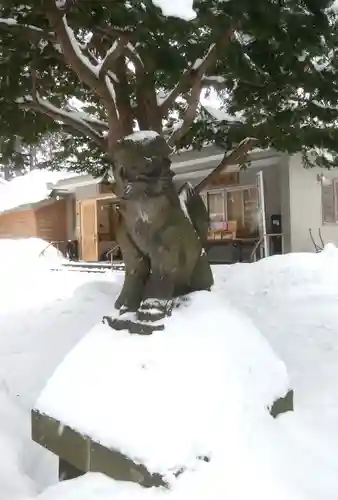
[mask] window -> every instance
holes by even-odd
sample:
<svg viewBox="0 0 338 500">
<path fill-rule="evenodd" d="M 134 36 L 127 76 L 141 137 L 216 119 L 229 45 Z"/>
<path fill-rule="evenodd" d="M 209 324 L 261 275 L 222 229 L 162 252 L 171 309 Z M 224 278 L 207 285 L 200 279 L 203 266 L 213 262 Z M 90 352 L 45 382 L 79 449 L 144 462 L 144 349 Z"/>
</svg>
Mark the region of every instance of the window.
<svg viewBox="0 0 338 500">
<path fill-rule="evenodd" d="M 323 177 L 321 182 L 322 196 L 322 215 L 323 223 L 332 224 L 338 224 L 338 179 L 330 179 Z"/>
<path fill-rule="evenodd" d="M 246 186 L 233 188 L 208 191 L 202 194 L 203 198 L 208 210 L 212 228 L 216 229 L 220 226 L 222 222 L 229 221 L 237 221 L 238 233 L 251 234 L 257 233 L 258 229 L 257 217 L 258 201 L 257 188 L 254 186 Z"/>
</svg>

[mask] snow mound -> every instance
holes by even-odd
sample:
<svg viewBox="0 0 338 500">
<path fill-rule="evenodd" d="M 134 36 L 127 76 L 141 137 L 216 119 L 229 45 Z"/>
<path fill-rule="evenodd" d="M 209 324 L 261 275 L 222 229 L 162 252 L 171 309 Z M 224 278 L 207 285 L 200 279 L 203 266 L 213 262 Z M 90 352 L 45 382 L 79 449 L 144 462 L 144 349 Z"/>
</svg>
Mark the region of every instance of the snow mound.
<svg viewBox="0 0 338 500">
<path fill-rule="evenodd" d="M 220 276 L 219 284 L 222 289 L 222 282 L 230 280 L 236 280 L 236 289 L 240 288 L 247 294 L 255 294 L 262 295 L 274 293 L 285 294 L 285 290 L 296 291 L 298 287 L 306 285 L 310 287 L 326 286 L 336 287 L 338 280 L 338 249 L 332 244 L 327 244 L 322 252 L 318 254 L 312 253 L 293 253 L 282 255 L 278 255 L 263 259 L 253 264 L 238 264 L 222 268 L 222 272 Z M 217 266 L 215 270 L 217 275 Z"/>
<path fill-rule="evenodd" d="M 181 305 L 167 321 L 165 330 L 149 336 L 130 335 L 125 332 L 117 332 L 102 323 L 93 328 L 67 356 L 46 385 L 36 404 L 36 409 L 56 419 L 109 448 L 113 448 L 144 464 L 150 472 L 160 472 L 169 482 L 175 480 L 174 473 L 181 469 L 193 471 L 201 462 L 198 457 L 205 456 L 211 459 L 227 450 L 233 450 L 237 435 L 238 447 L 244 434 L 251 431 L 255 421 L 272 420 L 267 409 L 277 398 L 286 394 L 289 384 L 285 366 L 278 358 L 253 324 L 224 300 L 211 292 L 199 292 L 192 295 L 189 301 Z"/>
<path fill-rule="evenodd" d="M 11 239 L 0 239 L 0 262 L 6 263 L 6 267 L 11 264 L 20 266 L 44 261 L 50 263 L 59 263 L 66 260 L 62 253 L 52 245 L 51 245 L 43 239 L 31 237 L 33 238 Z"/>
<path fill-rule="evenodd" d="M 37 498 L 40 500 L 128 500 L 133 499 L 133 500 L 157 498 L 158 496 L 156 489 L 149 490 L 135 484 L 113 481 L 103 474 L 97 473 L 89 473 L 82 477 L 71 481 L 65 481 L 49 488 Z"/>
<path fill-rule="evenodd" d="M 1 498 L 5 500 L 10 500 L 27 499 L 24 495 L 29 491 L 32 495 L 35 491 L 33 482 L 23 471 L 24 467 L 23 452 L 25 447 L 30 447 L 29 436 L 25 431 L 26 416 L 16 403 L 11 401 L 4 391 L 0 391 L 0 419 L 1 423 L 0 434 L 0 447 L 1 451 L 0 462 L 0 474 Z"/>
</svg>

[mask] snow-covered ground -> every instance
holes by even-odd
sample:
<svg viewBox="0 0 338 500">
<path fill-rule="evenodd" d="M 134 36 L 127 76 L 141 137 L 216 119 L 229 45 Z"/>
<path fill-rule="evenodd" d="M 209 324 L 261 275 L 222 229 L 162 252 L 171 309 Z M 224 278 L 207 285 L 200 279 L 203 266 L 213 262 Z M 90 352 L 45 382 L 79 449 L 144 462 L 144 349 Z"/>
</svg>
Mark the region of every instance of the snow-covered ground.
<svg viewBox="0 0 338 500">
<path fill-rule="evenodd" d="M 0 372 L 0 499 L 7 500 L 108 500 L 171 495 L 173 500 L 200 498 L 239 500 L 257 495 L 260 499 L 307 500 L 334 500 L 338 493 L 338 454 L 337 450 L 338 384 L 338 250 L 329 245 L 320 255 L 300 254 L 274 257 L 250 265 L 215 266 L 215 296 L 223 305 L 223 320 L 218 316 L 219 332 L 224 331 L 230 349 L 231 336 L 245 338 L 242 328 L 255 335 L 262 334 L 280 359 L 285 363 L 291 384 L 295 391 L 295 412 L 272 418 L 253 419 L 250 413 L 239 422 L 234 421 L 235 412 L 231 411 L 224 422 L 224 453 L 219 454 L 219 460 L 204 463 L 193 472 L 182 475 L 177 487 L 170 491 L 147 489 L 131 484 L 119 484 L 99 474 L 89 474 L 78 480 L 57 484 L 57 459 L 30 441 L 30 411 L 49 378 L 66 355 L 101 319 L 103 315 L 111 312 L 114 299 L 120 288 L 123 276 L 120 272 L 101 274 L 49 271 L 50 259 L 59 259 L 52 248 L 46 258 L 39 258 L 40 242 L 18 243 L 0 242 Z M 233 360 L 233 366 L 246 368 L 247 344 L 243 349 L 243 359 Z M 239 377 L 230 397 L 247 391 L 247 387 L 241 387 Z M 224 358 L 228 364 L 231 357 L 225 353 Z M 186 363 L 189 368 L 188 351 Z"/>
</svg>

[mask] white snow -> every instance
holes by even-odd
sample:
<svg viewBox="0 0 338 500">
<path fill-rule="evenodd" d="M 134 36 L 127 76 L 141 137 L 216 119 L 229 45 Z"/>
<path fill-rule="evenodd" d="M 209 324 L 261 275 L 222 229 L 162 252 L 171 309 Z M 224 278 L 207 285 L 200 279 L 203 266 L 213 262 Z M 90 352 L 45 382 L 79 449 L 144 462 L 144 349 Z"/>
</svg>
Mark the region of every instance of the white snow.
<svg viewBox="0 0 338 500">
<path fill-rule="evenodd" d="M 333 4 L 330 6 L 330 10 L 331 9 L 335 11 L 338 11 L 338 0 L 334 0 Z"/>
<path fill-rule="evenodd" d="M 108 325 L 97 325 L 66 358 L 47 385 L 36 405 L 38 410 L 54 418 L 107 447 L 111 447 L 143 462 L 150 471 L 169 475 L 183 467 L 194 469 L 198 462 L 197 457 L 217 454 L 227 447 L 229 433 L 239 433 L 251 413 L 253 420 L 267 415 L 266 407 L 272 404 L 278 396 L 284 396 L 289 388 L 284 364 L 278 360 L 265 340 L 253 326 L 214 293 L 202 292 L 193 295 L 190 305 L 181 307 L 168 322 L 165 331 L 145 337 L 113 332 Z M 227 307 L 227 330 L 216 328 L 223 320 L 225 307 Z"/>
<path fill-rule="evenodd" d="M 244 117 L 244 113 L 238 112 L 234 114 L 227 113 L 225 109 L 224 109 L 205 104 L 203 103 L 202 105 L 204 108 L 215 120 L 220 121 L 225 121 L 231 123 L 244 123 L 245 121 Z"/>
<path fill-rule="evenodd" d="M 24 175 L 16 177 L 10 181 L 4 184 L 0 183 L 0 212 L 6 211 L 29 204 L 33 204 L 47 199 L 51 191 L 51 186 L 60 180 L 75 175 L 69 172 L 63 171 L 58 172 L 45 170 L 34 170 Z"/>
<path fill-rule="evenodd" d="M 192 67 L 193 70 L 197 70 L 207 58 L 209 55 L 211 51 L 213 51 L 214 48 L 216 44 L 214 43 L 212 43 L 209 48 L 207 52 L 203 58 L 197 58 Z"/>
<path fill-rule="evenodd" d="M 153 139 L 159 135 L 157 132 L 153 131 L 138 131 L 124 137 L 124 140 L 136 142 L 145 142 Z"/>
<path fill-rule="evenodd" d="M 152 0 L 155 6 L 161 9 L 163 15 L 169 17 L 169 16 L 174 17 L 180 18 L 184 20 L 188 21 L 192 20 L 196 18 L 196 13 L 193 9 L 193 0 Z"/>
<path fill-rule="evenodd" d="M 16 19 L 12 18 L 4 18 L 0 17 L 0 24 L 5 24 L 8 26 L 16 26 L 19 24 Z M 32 25 L 25 25 L 25 24 L 23 25 L 29 27 L 29 29 L 36 31 L 37 31 L 42 34 L 43 33 L 43 29 L 40 28 Z"/>
<path fill-rule="evenodd" d="M 336 500 L 338 488 L 338 396 L 337 392 L 338 372 L 338 250 L 329 244 L 321 254 L 297 254 L 273 257 L 257 263 L 214 267 L 215 285 L 213 293 L 196 293 L 190 304 L 175 312 L 165 332 L 142 338 L 114 332 L 100 323 L 102 315 L 111 313 L 114 300 L 121 286 L 123 274 L 115 272 L 101 275 L 72 272 L 51 272 L 47 259 L 37 258 L 33 243 L 0 241 L 0 489 L 3 500 L 101 500 L 164 497 L 174 500 L 192 499 L 197 500 L 227 498 L 231 500 L 245 500 L 255 496 L 263 500 Z M 132 422 L 128 412 L 109 415 L 120 428 L 121 435 L 110 424 L 108 437 L 133 452 L 142 445 L 142 456 L 158 468 L 180 460 L 188 462 L 188 470 L 172 483 L 172 490 L 145 489 L 133 484 L 118 483 L 99 474 L 89 474 L 79 479 L 56 485 L 56 458 L 30 441 L 30 411 L 46 386 L 56 383 L 58 376 L 69 364 L 70 360 L 86 354 L 93 347 L 88 371 L 116 375 L 118 371 L 126 389 L 124 404 L 127 409 L 137 409 Z M 287 369 L 291 386 L 295 391 L 295 411 L 272 419 L 264 408 L 268 399 L 286 383 L 284 362 Z M 103 390 L 108 390 L 105 405 L 121 397 L 122 388 L 113 379 L 111 388 L 102 376 Z M 188 461 L 197 451 L 213 448 L 210 463 Z M 88 405 L 80 425 L 88 425 L 96 411 L 95 404 L 103 395 L 98 390 L 91 409 Z M 93 429 L 95 433 L 105 432 L 105 416 L 97 415 L 102 425 Z M 75 369 L 69 376 L 69 384 L 75 388 L 77 374 Z M 150 407 L 155 412 L 151 422 L 145 420 Z M 70 413 L 73 405 L 70 400 L 70 409 L 58 406 L 55 410 Z M 137 433 L 138 418 L 145 424 L 142 432 Z M 113 348 L 124 354 L 125 367 Z M 152 400 L 150 387 L 160 389 Z M 145 360 L 146 368 L 141 370 L 137 363 Z M 101 349 L 108 346 L 111 356 L 108 360 L 108 350 L 101 354 Z M 169 407 L 173 401 L 181 403 L 178 407 Z M 99 364 L 94 361 L 99 353 L 102 357 Z M 90 379 L 87 390 L 93 392 Z"/>
<path fill-rule="evenodd" d="M 192 188 L 190 184 L 187 184 L 187 185 L 183 187 L 179 193 L 179 197 L 180 205 L 185 216 L 190 222 L 191 220 L 191 219 L 189 215 L 187 207 L 188 193 L 188 189 Z"/>
<path fill-rule="evenodd" d="M 66 0 L 55 0 L 55 2 L 56 6 L 60 9 L 63 9 L 64 8 L 66 4 Z"/>
<path fill-rule="evenodd" d="M 66 261 L 61 252 L 48 242 L 39 238 L 32 237 L 13 240 L 14 239 L 0 239 L 0 262 L 6 263 L 6 267 L 10 265 L 11 271 L 15 268 L 25 268 L 27 265 L 27 261 L 32 262 L 36 265 L 44 264 L 48 266 L 61 263 Z"/>
</svg>

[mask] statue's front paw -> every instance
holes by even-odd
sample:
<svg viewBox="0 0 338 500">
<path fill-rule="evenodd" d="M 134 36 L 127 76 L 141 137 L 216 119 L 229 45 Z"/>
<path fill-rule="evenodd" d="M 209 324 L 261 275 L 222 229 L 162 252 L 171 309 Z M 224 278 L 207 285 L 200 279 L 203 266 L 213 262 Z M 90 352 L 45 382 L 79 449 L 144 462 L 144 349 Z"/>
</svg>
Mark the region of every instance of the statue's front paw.
<svg viewBox="0 0 338 500">
<path fill-rule="evenodd" d="M 157 321 L 162 319 L 166 317 L 166 316 L 170 316 L 173 308 L 173 300 L 161 299 L 156 299 L 148 298 L 142 302 L 140 307 L 137 312 L 138 319 L 145 321 Z"/>
</svg>

